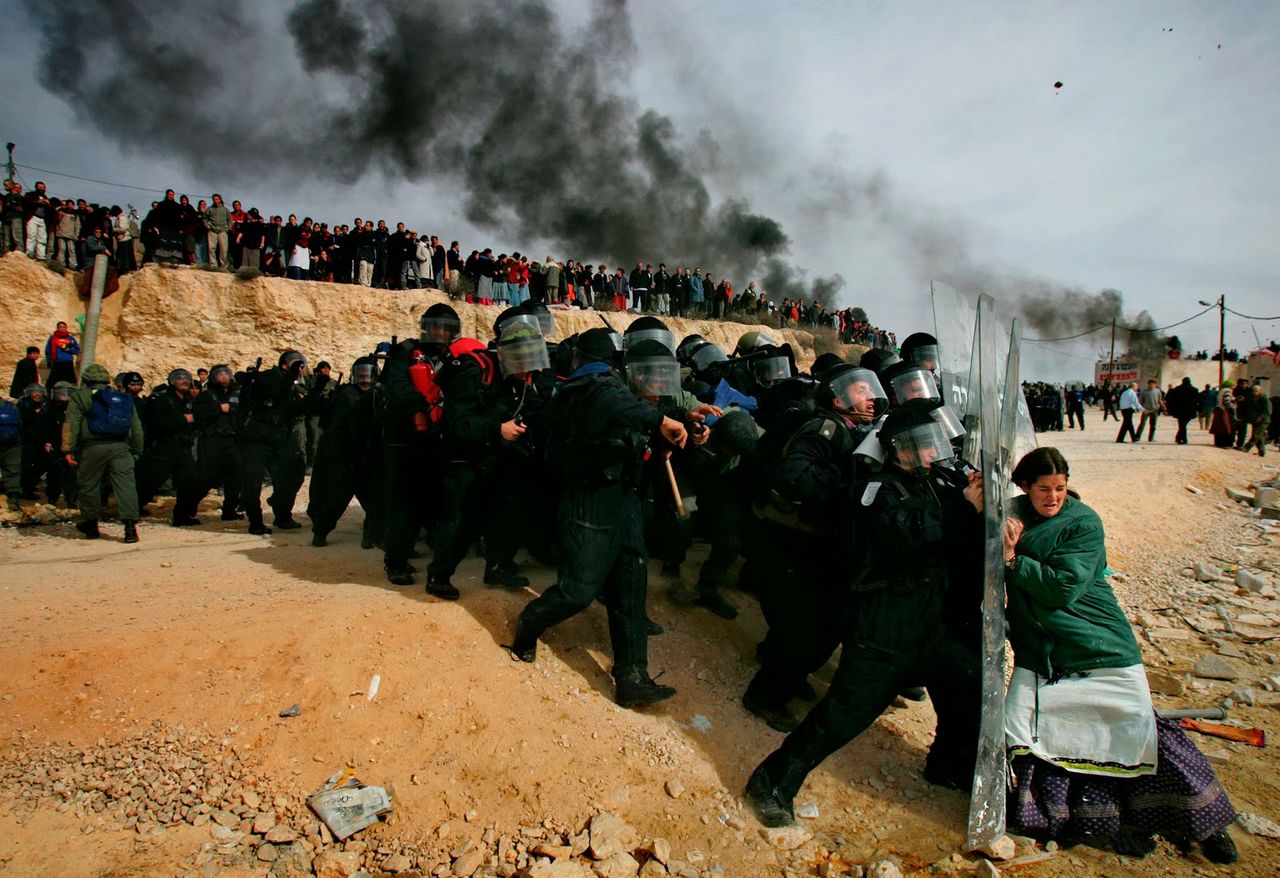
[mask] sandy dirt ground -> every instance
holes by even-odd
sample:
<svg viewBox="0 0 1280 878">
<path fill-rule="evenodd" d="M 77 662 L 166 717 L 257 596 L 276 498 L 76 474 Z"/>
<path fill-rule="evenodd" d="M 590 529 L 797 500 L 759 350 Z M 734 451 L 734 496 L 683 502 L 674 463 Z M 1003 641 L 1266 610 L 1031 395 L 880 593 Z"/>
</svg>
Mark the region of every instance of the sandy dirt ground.
<svg viewBox="0 0 1280 878">
<path fill-rule="evenodd" d="M 359 549 L 360 510 L 353 507 L 323 550 L 310 547 L 307 529 L 256 538 L 206 512 L 201 528 L 172 529 L 159 518 L 143 521 L 139 545 L 123 545 L 118 523 L 104 523 L 105 539 L 89 543 L 66 524 L 0 530 L 0 589 L 7 613 L 0 639 L 8 670 L 0 688 L 0 859 L 6 875 L 301 875 L 255 854 L 250 824 L 279 822 L 317 852 L 323 842 L 302 801 L 333 772 L 351 766 L 364 781 L 393 788 L 394 815 L 345 845 L 375 874 L 381 864 L 451 875 L 468 847 L 576 834 L 594 813 L 611 811 L 635 828 L 641 838 L 668 841 L 671 872 L 696 875 L 844 874 L 845 867 L 892 856 L 906 873 L 923 868 L 971 875 L 975 861 L 948 859 L 961 848 L 967 800 L 920 779 L 933 721 L 928 704 L 897 706 L 811 776 L 796 803 L 815 803 L 818 816 L 800 821 L 814 838 L 790 853 L 773 846 L 739 800 L 751 768 L 782 739 L 739 706 L 763 624 L 753 599 L 729 592 L 743 612 L 734 623 L 670 602 L 652 566 L 649 613 L 668 629 L 651 641 L 651 670 L 679 690 L 677 697 L 642 714 L 614 706 L 603 610 L 597 606 L 548 634 L 534 666 L 514 663 L 500 647 L 530 593 L 485 588 L 480 559 L 467 560 L 455 580 L 464 594 L 456 604 L 385 584 L 378 553 Z M 1117 445 L 1094 411 L 1088 431 L 1041 436 L 1064 451 L 1072 465 L 1072 483 L 1104 518 L 1117 592 L 1137 626 L 1149 664 L 1187 687 L 1181 697 L 1157 696 L 1158 706 L 1215 706 L 1232 690 L 1251 686 L 1259 698 L 1230 717 L 1271 731 L 1280 713 L 1259 681 L 1276 672 L 1280 615 L 1272 598 L 1236 595 L 1234 585 L 1198 583 L 1182 571 L 1201 559 L 1224 568 L 1241 561 L 1274 571 L 1280 559 L 1247 510 L 1227 501 L 1222 488 L 1275 478 L 1270 459 L 1215 449 L 1193 428 L 1193 446 L 1174 446 L 1170 430 L 1155 443 Z M 1276 875 L 1280 842 L 1236 830 L 1243 863 L 1228 869 L 1164 846 L 1141 863 L 1082 846 L 1008 872 L 1027 875 Z M 1199 736 L 1239 810 L 1280 819 L 1280 778 L 1274 751 Z M 1237 681 L 1200 680 L 1190 674 L 1193 662 L 1225 644 Z M 550 584 L 554 572 L 528 562 L 534 592 Z M 469 875 L 496 874 L 486 858 Z M 302 707 L 295 719 L 277 716 L 293 703 Z"/>
</svg>

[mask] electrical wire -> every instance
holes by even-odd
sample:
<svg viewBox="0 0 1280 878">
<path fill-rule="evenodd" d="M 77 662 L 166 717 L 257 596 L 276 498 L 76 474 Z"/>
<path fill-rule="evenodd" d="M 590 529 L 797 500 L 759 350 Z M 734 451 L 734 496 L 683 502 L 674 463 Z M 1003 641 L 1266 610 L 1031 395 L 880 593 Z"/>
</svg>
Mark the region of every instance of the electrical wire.
<svg viewBox="0 0 1280 878">
<path fill-rule="evenodd" d="M 1097 358 L 1093 357 L 1070 353 L 1051 348 L 1046 345 L 1038 343 L 1036 340 L 1024 338 L 1023 342 L 1027 343 L 1056 355 L 1080 360 L 1088 362 L 1096 362 Z"/>
<path fill-rule="evenodd" d="M 121 189 L 126 189 L 144 192 L 164 194 L 168 189 L 159 189 L 90 178 L 37 167 L 15 162 L 15 166 L 32 172 L 45 174 Z M 196 196 L 200 198 L 209 196 Z"/>
<path fill-rule="evenodd" d="M 1180 321 L 1160 327 L 1146 328 L 1124 326 L 1118 323 L 1114 323 L 1116 329 L 1130 333 L 1143 332 L 1159 332 L 1182 325 L 1201 316 L 1211 310 L 1218 307 L 1216 303 Z M 1114 322 L 1109 322 L 1073 336 L 1047 339 L 1024 339 L 1030 341 L 1054 342 L 1070 340 L 1094 333 L 1100 329 L 1112 326 Z"/>
<path fill-rule="evenodd" d="M 1259 317 L 1242 314 L 1229 308 L 1225 308 L 1226 311 L 1238 317 L 1249 320 L 1263 322 L 1267 322 L 1280 320 L 1280 316 L 1264 317 Z"/>
</svg>

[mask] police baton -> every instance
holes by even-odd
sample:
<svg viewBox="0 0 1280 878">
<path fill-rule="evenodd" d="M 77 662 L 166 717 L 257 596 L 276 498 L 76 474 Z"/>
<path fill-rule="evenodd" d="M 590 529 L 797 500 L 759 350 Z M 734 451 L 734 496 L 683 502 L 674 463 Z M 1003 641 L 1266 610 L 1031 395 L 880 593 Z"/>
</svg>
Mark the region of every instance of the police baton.
<svg viewBox="0 0 1280 878">
<path fill-rule="evenodd" d="M 678 519 L 685 519 L 687 515 L 685 507 L 674 471 L 669 457 L 663 461 L 675 504 Z"/>
</svg>

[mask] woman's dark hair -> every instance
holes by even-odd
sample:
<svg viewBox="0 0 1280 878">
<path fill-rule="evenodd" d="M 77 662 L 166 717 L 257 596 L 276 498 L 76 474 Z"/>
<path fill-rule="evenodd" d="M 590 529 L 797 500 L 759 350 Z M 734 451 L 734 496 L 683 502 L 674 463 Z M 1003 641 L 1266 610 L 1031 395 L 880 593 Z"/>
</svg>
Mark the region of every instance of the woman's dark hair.
<svg viewBox="0 0 1280 878">
<path fill-rule="evenodd" d="M 1018 463 L 1011 475 L 1011 482 L 1020 487 L 1033 484 L 1039 477 L 1049 475 L 1061 475 L 1069 478 L 1069 467 L 1063 455 L 1056 448 L 1039 447 L 1026 454 Z"/>
</svg>

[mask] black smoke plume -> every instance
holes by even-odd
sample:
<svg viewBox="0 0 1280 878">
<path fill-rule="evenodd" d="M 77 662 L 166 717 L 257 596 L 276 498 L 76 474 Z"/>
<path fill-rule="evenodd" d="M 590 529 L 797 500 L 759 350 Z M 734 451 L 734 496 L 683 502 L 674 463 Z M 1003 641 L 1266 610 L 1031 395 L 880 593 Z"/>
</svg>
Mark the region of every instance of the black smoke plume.
<svg viewBox="0 0 1280 878">
<path fill-rule="evenodd" d="M 269 174 L 276 183 L 320 178 L 351 182 L 372 171 L 407 180 L 437 179 L 458 185 L 468 220 L 518 242 L 549 241 L 560 255 L 628 265 L 638 258 L 710 266 L 742 283 L 762 265 L 779 287 L 761 284 L 776 300 L 787 294 L 831 301 L 841 284 L 838 276 L 810 282 L 785 260 L 790 241 L 780 225 L 739 199 L 714 200 L 698 169 L 698 155 L 715 149 L 706 132 L 677 132 L 670 118 L 637 104 L 624 85 L 636 50 L 623 0 L 599 0 L 579 30 L 567 31 L 544 0 L 295 0 L 282 12 L 248 0 L 145 2 L 141 0 L 23 0 L 45 37 L 42 64 L 51 88 L 109 138 L 144 153 L 173 155 L 206 177 L 242 186 Z"/>
</svg>

